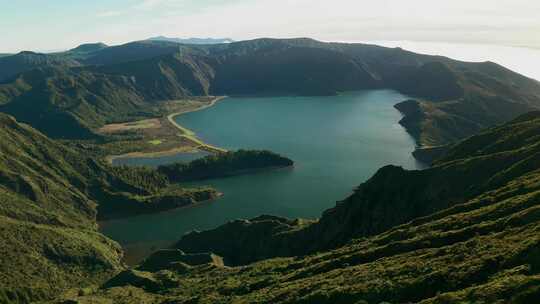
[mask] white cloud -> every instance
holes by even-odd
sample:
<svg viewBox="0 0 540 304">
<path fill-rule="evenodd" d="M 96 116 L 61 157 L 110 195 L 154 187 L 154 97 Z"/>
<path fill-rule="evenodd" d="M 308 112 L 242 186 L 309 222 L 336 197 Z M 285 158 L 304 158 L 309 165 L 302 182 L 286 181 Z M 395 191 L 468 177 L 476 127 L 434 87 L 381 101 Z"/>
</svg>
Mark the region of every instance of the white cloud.
<svg viewBox="0 0 540 304">
<path fill-rule="evenodd" d="M 37 23 L 23 22 L 8 24 L 13 30 L 6 30 L 5 44 L 13 49 L 30 48 L 57 48 L 49 46 L 52 28 L 56 37 L 62 37 L 62 45 L 68 47 L 86 41 L 103 41 L 109 44 L 117 44 L 159 35 L 182 37 L 230 37 L 237 40 L 261 37 L 308 37 L 328 41 L 398 40 L 480 43 L 540 47 L 540 1 L 524 0 L 496 0 L 496 6 L 493 0 L 461 0 L 443 1 L 421 0 L 254 0 L 130 0 L 131 5 L 119 7 L 109 4 L 101 7 L 91 17 L 68 14 L 69 18 L 54 21 L 49 18 L 35 19 Z"/>
<path fill-rule="evenodd" d="M 102 11 L 104 12 L 99 12 L 97 15 L 97 17 L 102 18 L 114 17 L 123 15 L 126 12 L 120 11 Z"/>
<path fill-rule="evenodd" d="M 225 2 L 221 5 L 208 6 L 191 14 L 172 9 L 154 19 L 151 26 L 153 30 L 172 36 L 184 35 L 205 36 L 231 36 L 237 39 L 265 36 L 282 37 L 310 36 L 324 40 L 409 40 L 432 41 L 451 41 L 530 45 L 540 46 L 540 2 L 525 0 L 499 0 L 495 6 L 491 0 L 458 0 L 448 1 L 414 0 L 405 1 L 399 0 L 336 0 L 332 1 L 310 0 L 260 0 L 256 1 Z"/>
<path fill-rule="evenodd" d="M 172 5 L 177 4 L 183 2 L 182 0 L 144 0 L 132 7 L 139 10 L 148 10 L 155 9 L 161 6 L 166 5 Z"/>
</svg>

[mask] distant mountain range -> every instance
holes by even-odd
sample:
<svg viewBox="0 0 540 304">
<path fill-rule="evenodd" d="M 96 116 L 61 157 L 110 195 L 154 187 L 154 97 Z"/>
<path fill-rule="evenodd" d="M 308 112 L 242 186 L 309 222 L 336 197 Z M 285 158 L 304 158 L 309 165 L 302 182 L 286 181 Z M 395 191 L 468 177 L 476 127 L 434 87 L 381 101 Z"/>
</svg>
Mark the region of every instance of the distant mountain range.
<svg viewBox="0 0 540 304">
<path fill-rule="evenodd" d="M 148 40 L 155 41 L 163 41 L 174 42 L 184 44 L 216 44 L 231 43 L 235 41 L 229 38 L 171 38 L 163 36 L 156 36 L 158 37 L 153 37 L 148 39 Z"/>
<path fill-rule="evenodd" d="M 342 91 L 369 89 L 394 89 L 415 98 L 396 107 L 406 116 L 401 122 L 422 146 L 444 145 L 469 136 L 487 127 L 502 123 L 528 111 L 540 109 L 540 83 L 491 62 L 467 63 L 444 57 L 418 54 L 401 49 L 362 44 L 329 43 L 303 38 L 299 39 L 260 39 L 222 44 L 190 45 L 167 41 L 144 40 L 117 46 L 107 46 L 103 44 L 86 44 L 62 53 L 42 54 L 27 52 L 0 58 L 0 110 L 9 113 L 54 137 L 84 138 L 92 135 L 94 130 L 105 123 L 122 119 L 157 101 L 183 98 L 189 96 L 224 95 L 332 95 Z"/>
</svg>

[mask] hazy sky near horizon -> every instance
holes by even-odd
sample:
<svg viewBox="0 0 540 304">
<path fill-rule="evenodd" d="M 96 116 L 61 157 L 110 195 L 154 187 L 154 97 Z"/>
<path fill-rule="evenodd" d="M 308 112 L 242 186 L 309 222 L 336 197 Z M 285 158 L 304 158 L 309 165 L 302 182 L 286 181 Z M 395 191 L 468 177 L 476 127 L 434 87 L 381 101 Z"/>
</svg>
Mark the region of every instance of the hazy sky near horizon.
<svg viewBox="0 0 540 304">
<path fill-rule="evenodd" d="M 238 40 L 262 37 L 309 37 L 326 41 L 353 41 L 396 40 L 471 43 L 540 47 L 540 0 L 460 0 L 444 1 L 422 0 L 334 0 L 330 1 L 310 0 L 95 0 L 91 1 L 67 0 L 0 0 L 0 31 L 2 39 L 0 52 L 16 52 L 22 50 L 35 50 L 39 51 L 68 49 L 85 42 L 104 42 L 108 44 L 118 44 L 159 35 L 175 37 L 228 37 Z"/>
</svg>

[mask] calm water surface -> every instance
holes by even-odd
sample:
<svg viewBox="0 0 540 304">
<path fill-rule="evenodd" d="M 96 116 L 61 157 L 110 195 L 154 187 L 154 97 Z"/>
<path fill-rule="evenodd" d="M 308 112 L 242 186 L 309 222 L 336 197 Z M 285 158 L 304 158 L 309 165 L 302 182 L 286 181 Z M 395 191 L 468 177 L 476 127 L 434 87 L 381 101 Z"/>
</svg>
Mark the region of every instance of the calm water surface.
<svg viewBox="0 0 540 304">
<path fill-rule="evenodd" d="M 334 206 L 335 202 L 348 196 L 354 188 L 367 179 L 380 167 L 389 164 L 397 164 L 409 169 L 422 167 L 411 156 L 415 142 L 398 123 L 402 115 L 392 106 L 408 98 L 392 90 L 378 90 L 347 93 L 339 96 L 325 97 L 305 97 L 229 98 L 208 109 L 175 117 L 178 123 L 196 132 L 200 138 L 209 143 L 232 150 L 241 148 L 252 149 L 267 149 L 287 156 L 295 161 L 295 168 L 188 184 L 192 186 L 211 185 L 225 194 L 223 198 L 196 207 L 108 222 L 102 228 L 104 233 L 125 245 L 175 241 L 188 231 L 214 228 L 228 221 L 240 218 L 250 218 L 263 214 L 270 214 L 288 217 L 316 218 L 326 209 Z M 176 158 L 165 158 L 151 161 L 146 160 L 134 161 L 129 164 L 153 165 L 172 161 Z"/>
</svg>

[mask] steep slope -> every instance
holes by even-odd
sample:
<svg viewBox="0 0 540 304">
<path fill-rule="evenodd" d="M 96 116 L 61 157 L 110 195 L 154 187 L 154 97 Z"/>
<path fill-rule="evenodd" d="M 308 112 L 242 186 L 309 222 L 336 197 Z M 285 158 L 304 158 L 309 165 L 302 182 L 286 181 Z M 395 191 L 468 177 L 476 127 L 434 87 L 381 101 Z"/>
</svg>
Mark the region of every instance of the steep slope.
<svg viewBox="0 0 540 304">
<path fill-rule="evenodd" d="M 436 146 L 451 143 L 469 136 L 485 128 L 505 122 L 529 111 L 540 109 L 540 83 L 513 72 L 493 63 L 466 63 L 443 57 L 422 55 L 399 49 L 360 44 L 325 43 L 309 39 L 258 39 L 256 40 L 214 45 L 186 45 L 163 41 L 140 41 L 112 47 L 90 47 L 91 51 L 78 58 L 73 51 L 60 54 L 58 58 L 75 58 L 86 66 L 82 68 L 58 69 L 54 73 L 33 71 L 14 77 L 0 88 L 0 101 L 5 104 L 10 104 L 7 111 L 52 136 L 63 137 L 56 131 L 71 130 L 70 136 L 88 137 L 91 129 L 99 128 L 105 121 L 118 120 L 149 107 L 156 101 L 203 95 L 331 95 L 342 91 L 386 88 L 395 89 L 415 99 L 396 106 L 406 115 L 402 123 L 416 139 L 419 146 Z M 48 125 L 57 126 L 66 123 L 70 128 L 47 130 Z M 39 110 L 39 115 L 28 115 L 34 107 Z M 57 107 L 56 98 L 68 107 Z M 119 109 L 118 113 L 110 108 Z"/>
<path fill-rule="evenodd" d="M 224 66 L 216 69 L 216 94 L 253 94 L 254 87 L 259 91 L 289 92 L 295 94 L 334 94 L 338 91 L 355 89 L 390 88 L 418 98 L 415 114 L 411 117 L 405 111 L 406 119 L 402 122 L 421 146 L 432 146 L 451 143 L 474 134 L 485 128 L 508 121 L 522 114 L 540 108 L 540 83 L 511 71 L 491 62 L 471 63 L 456 61 L 445 57 L 421 55 L 396 48 L 387 48 L 371 45 L 358 44 L 324 43 L 309 39 L 260 39 L 210 47 L 208 52 Z M 248 66 L 255 67 L 259 74 L 249 70 Z M 241 89 L 242 84 L 249 84 L 246 89 Z M 259 59 L 250 60 L 252 55 Z M 294 57 L 295 52 L 299 52 L 298 57 Z M 270 68 L 264 67 L 268 61 Z"/>
<path fill-rule="evenodd" d="M 119 119 L 128 113 L 132 113 L 147 106 L 144 101 L 144 97 L 139 94 L 132 79 L 126 76 L 111 76 L 88 72 L 82 69 L 42 68 L 21 74 L 12 84 L 0 85 L 0 111 L 13 115 L 18 119 L 29 124 L 52 137 L 75 138 L 90 138 L 96 136 L 91 132 L 92 128 L 103 125 L 112 117 Z"/>
<path fill-rule="evenodd" d="M 206 62 L 205 58 L 199 56 L 186 53 L 173 53 L 139 61 L 135 64 L 131 63 L 121 63 L 90 68 L 88 70 L 110 75 L 120 76 L 129 75 L 134 80 L 136 87 L 146 99 L 151 101 L 176 99 L 187 96 L 205 96 L 210 94 L 210 85 L 213 80 L 215 73 L 214 69 Z"/>
<path fill-rule="evenodd" d="M 538 82 L 527 78 L 503 68 L 493 63 L 488 62 L 473 64 L 453 64 L 453 70 L 459 86 L 463 91 L 462 97 L 458 94 L 439 100 L 426 98 L 425 94 L 417 94 L 425 99 L 414 101 L 409 101 L 395 106 L 406 116 L 401 122 L 416 139 L 420 145 L 433 146 L 450 143 L 476 133 L 485 128 L 508 121 L 530 110 L 537 109 L 540 98 L 538 91 Z M 450 88 L 450 85 L 444 85 L 443 88 Z"/>
<path fill-rule="evenodd" d="M 121 261 L 122 253 L 119 245 L 97 232 L 97 220 L 166 210 L 215 197 L 216 191 L 209 189 L 192 190 L 169 186 L 166 177 L 153 170 L 145 169 L 112 168 L 86 156 L 84 152 L 71 149 L 50 139 L 28 126 L 17 122 L 14 118 L 0 113 L 0 203 L 0 302 L 26 303 L 31 300 L 46 299 L 68 288 L 99 284 L 123 268 Z"/>
<path fill-rule="evenodd" d="M 26 51 L 14 55 L 4 56 L 0 56 L 0 82 L 6 81 L 6 80 L 15 76 L 20 73 L 25 72 L 37 68 L 51 66 L 67 67 L 78 66 L 81 64 L 75 60 L 70 59 L 60 55 L 48 54 L 43 54 Z"/>
<path fill-rule="evenodd" d="M 48 298 L 67 288 L 83 285 L 98 284 L 121 269 L 122 265 L 120 261 L 122 254 L 119 245 L 96 232 L 96 204 L 86 196 L 81 186 L 86 182 L 81 169 L 85 169 L 85 164 L 81 162 L 80 167 L 72 165 L 73 158 L 78 158 L 74 153 L 52 142 L 29 127 L 19 124 L 12 118 L 2 114 L 0 118 L 0 198 L 1 254 L 0 271 L 0 302 L 7 303 L 11 301 L 23 303 L 42 298 Z"/>
<path fill-rule="evenodd" d="M 195 58 L 173 54 L 141 61 L 136 64 L 122 63 L 107 66 L 74 68 L 40 68 L 21 74 L 9 84 L 0 84 L 0 111 L 10 114 L 27 123 L 54 138 L 83 139 L 96 138 L 95 130 L 107 123 L 122 121 L 154 115 L 153 108 L 158 101 L 179 99 L 188 96 L 204 96 L 209 94 L 209 84 L 214 72 L 209 66 Z"/>
<path fill-rule="evenodd" d="M 540 167 L 539 159 L 540 151 L 540 112 L 534 112 L 501 127 L 490 130 L 460 143 L 449 152 L 449 156 L 429 169 L 417 171 L 408 171 L 399 167 L 389 166 L 380 169 L 370 180 L 359 186 L 351 196 L 325 212 L 318 222 L 308 225 L 304 222 L 293 221 L 271 217 L 262 217 L 247 221 L 236 221 L 212 231 L 196 232 L 186 235 L 176 246 L 187 252 L 202 252 L 211 251 L 224 257 L 226 262 L 234 265 L 243 264 L 270 257 L 300 255 L 341 246 L 353 238 L 364 237 L 381 233 L 391 228 L 419 217 L 425 216 L 467 201 L 484 193 L 498 189 L 513 180 L 528 175 Z M 239 236 L 234 240 L 222 237 L 233 233 Z M 245 243 L 255 245 L 246 247 Z M 477 148 L 485 145 L 484 149 Z"/>
<path fill-rule="evenodd" d="M 215 68 L 216 72 L 215 80 L 212 86 L 212 92 L 216 95 L 286 94 L 303 95 L 333 95 L 340 91 L 377 88 L 382 85 L 364 69 L 363 65 L 345 54 L 324 48 L 314 48 L 302 45 L 294 46 L 273 41 L 266 44 L 262 40 L 260 45 L 250 45 L 246 47 L 231 44 L 231 50 L 216 52 L 218 63 Z"/>
<path fill-rule="evenodd" d="M 221 260 L 213 254 L 197 254 L 176 250 L 161 250 L 134 269 L 126 271 L 105 284 L 102 289 L 83 296 L 65 297 L 54 303 L 70 299 L 86 303 L 231 303 L 517 303 L 537 303 L 540 299 L 540 145 L 540 111 L 523 116 L 506 125 L 489 130 L 456 145 L 446 159 L 424 173 L 388 167 L 383 169 L 370 181 L 360 186 L 353 196 L 327 212 L 317 224 L 265 216 L 249 221 L 231 223 L 211 232 L 188 236 L 179 243 L 184 249 L 192 243 L 199 247 L 207 241 L 204 251 L 221 252 L 223 242 L 233 247 L 234 252 L 223 252 L 225 263 L 237 261 L 239 256 L 247 257 L 265 247 L 277 251 L 291 247 L 311 246 L 294 236 L 319 225 L 327 227 L 318 230 L 318 237 L 325 241 L 328 233 L 336 235 L 344 242 L 336 249 L 315 251 L 293 257 L 269 259 L 240 267 L 223 267 Z M 399 226 L 400 220 L 388 224 L 400 214 L 409 214 L 413 210 L 416 217 Z M 469 177 L 468 168 L 498 171 L 490 177 L 481 173 Z M 417 184 L 422 174 L 431 175 L 429 179 Z M 443 175 L 443 181 L 454 185 L 447 187 L 440 184 Z M 373 236 L 361 237 L 382 230 L 386 231 Z M 504 168 L 497 168 L 499 162 L 504 163 Z M 222 232 L 221 238 L 211 236 Z M 466 182 L 456 181 L 465 178 Z"/>
</svg>

